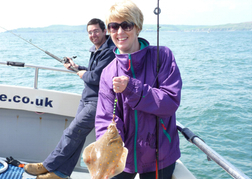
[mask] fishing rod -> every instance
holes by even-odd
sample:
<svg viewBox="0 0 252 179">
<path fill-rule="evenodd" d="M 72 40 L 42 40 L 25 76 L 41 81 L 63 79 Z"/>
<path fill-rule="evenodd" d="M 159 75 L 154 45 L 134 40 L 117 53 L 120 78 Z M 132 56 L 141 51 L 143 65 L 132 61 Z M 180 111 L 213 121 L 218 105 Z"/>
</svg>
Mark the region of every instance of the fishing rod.
<svg viewBox="0 0 252 179">
<path fill-rule="evenodd" d="M 215 151 L 206 144 L 205 143 L 203 140 L 193 133 L 190 129 L 185 127 L 180 123 L 177 121 L 176 120 L 177 128 L 183 135 L 188 141 L 195 145 L 207 155 L 208 161 L 214 160 L 213 161 L 215 162 L 221 167 L 231 176 L 236 179 L 251 179 L 243 173 L 234 166 Z"/>
<path fill-rule="evenodd" d="M 157 6 L 154 10 L 154 14 L 157 15 L 157 68 L 156 66 L 157 75 L 157 85 L 158 87 L 158 80 L 159 66 L 159 14 L 161 13 L 161 9 L 159 7 L 159 0 L 157 0 Z M 159 119 L 157 115 L 156 120 L 156 179 L 159 179 L 159 172 L 158 174 L 159 168 Z"/>
<path fill-rule="evenodd" d="M 69 63 L 69 61 L 67 57 L 64 57 L 63 60 L 49 52 L 42 49 L 34 44 L 18 35 L 11 31 L 6 29 L 5 28 L 0 26 L 0 27 L 8 32 L 9 32 L 23 40 L 28 43 L 32 45 L 38 49 L 42 51 L 53 58 L 64 64 L 67 63 Z M 73 71 L 78 72 L 79 70 L 72 66 L 69 67 L 73 70 Z M 74 56 L 71 58 L 75 58 L 78 56 Z"/>
</svg>

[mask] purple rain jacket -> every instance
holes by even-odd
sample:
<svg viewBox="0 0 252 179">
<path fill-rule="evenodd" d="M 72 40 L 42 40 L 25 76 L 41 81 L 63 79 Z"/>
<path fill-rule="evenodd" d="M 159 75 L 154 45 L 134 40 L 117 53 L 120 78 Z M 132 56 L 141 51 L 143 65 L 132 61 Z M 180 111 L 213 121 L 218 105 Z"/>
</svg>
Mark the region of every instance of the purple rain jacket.
<svg viewBox="0 0 252 179">
<path fill-rule="evenodd" d="M 158 76 L 158 84 L 156 81 L 157 74 L 156 70 L 157 64 L 157 46 L 149 46 L 149 42 L 139 37 L 141 49 L 135 53 L 129 54 L 120 54 L 117 48 L 114 49 L 116 57 L 103 71 L 101 76 L 95 124 L 96 134 L 98 140 L 106 131 L 113 117 L 114 101 L 116 96 L 118 100 L 115 111 L 117 127 L 128 151 L 126 166 L 124 171 L 130 173 L 142 173 L 151 172 L 156 170 L 156 116 L 158 116 L 159 124 L 159 169 L 164 168 L 174 163 L 180 157 L 179 140 L 178 132 L 176 126 L 176 118 L 175 113 L 179 106 L 181 95 L 182 82 L 179 70 L 174 57 L 170 49 L 163 46 L 158 48 L 160 49 L 159 58 L 160 68 Z M 116 94 L 113 90 L 112 79 L 117 76 L 123 75 L 129 77 L 129 82 L 125 90 L 121 93 Z"/>
</svg>

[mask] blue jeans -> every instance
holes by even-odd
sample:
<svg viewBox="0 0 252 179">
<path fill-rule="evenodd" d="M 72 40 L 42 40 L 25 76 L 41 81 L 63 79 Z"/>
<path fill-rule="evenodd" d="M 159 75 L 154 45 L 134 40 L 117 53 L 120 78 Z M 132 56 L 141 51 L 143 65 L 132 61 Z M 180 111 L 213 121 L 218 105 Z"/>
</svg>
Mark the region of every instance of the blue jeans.
<svg viewBox="0 0 252 179">
<path fill-rule="evenodd" d="M 163 169 L 159 170 L 159 179 L 171 179 L 172 177 L 173 172 L 175 168 L 175 163 Z M 134 179 L 136 175 L 136 173 L 129 173 L 123 172 L 118 175 L 112 178 L 113 179 Z M 138 175 L 140 175 L 140 179 L 155 179 L 156 177 L 156 172 L 154 171 L 155 172 L 151 172 L 140 174 Z"/>
<path fill-rule="evenodd" d="M 68 128 L 65 129 L 61 138 L 58 144 L 52 153 L 47 157 L 43 163 L 44 167 L 50 172 L 58 171 L 65 175 L 70 176 L 79 158 L 87 136 L 91 131 L 94 127 L 95 118 L 97 103 L 96 101 L 92 101 L 84 102 L 81 100 L 78 108 L 77 113 L 74 119 L 70 124 Z"/>
</svg>

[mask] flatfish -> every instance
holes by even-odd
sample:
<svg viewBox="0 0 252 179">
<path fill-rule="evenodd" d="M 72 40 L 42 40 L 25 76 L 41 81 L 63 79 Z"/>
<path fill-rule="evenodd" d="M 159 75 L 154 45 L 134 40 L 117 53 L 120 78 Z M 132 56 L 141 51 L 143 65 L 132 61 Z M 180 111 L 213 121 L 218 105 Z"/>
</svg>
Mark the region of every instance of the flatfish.
<svg viewBox="0 0 252 179">
<path fill-rule="evenodd" d="M 124 146 L 121 136 L 120 136 L 116 127 L 116 123 L 113 119 L 111 123 L 108 127 L 107 130 L 102 137 L 95 142 L 92 143 L 85 148 L 83 154 L 83 159 L 87 166 L 90 174 L 91 174 L 92 179 L 107 179 L 117 175 L 123 171 L 125 167 L 126 159 L 128 154 L 128 150 Z"/>
</svg>

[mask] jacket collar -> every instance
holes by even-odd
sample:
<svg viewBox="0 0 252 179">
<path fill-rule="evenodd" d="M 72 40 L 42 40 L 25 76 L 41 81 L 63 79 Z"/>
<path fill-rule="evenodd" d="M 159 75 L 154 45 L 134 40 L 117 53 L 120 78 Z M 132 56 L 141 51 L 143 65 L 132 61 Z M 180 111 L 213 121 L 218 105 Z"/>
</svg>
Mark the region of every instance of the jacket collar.
<svg viewBox="0 0 252 179">
<path fill-rule="evenodd" d="M 117 47 L 114 48 L 114 52 L 118 61 L 119 66 L 125 71 L 129 71 L 129 67 L 130 68 L 133 66 L 134 69 L 137 70 L 141 69 L 143 66 L 144 60 L 142 60 L 143 56 L 146 54 L 147 48 L 144 48 L 148 46 L 149 46 L 149 42 L 146 40 L 142 38 L 138 38 L 138 40 L 141 45 L 140 50 L 135 52 L 131 54 L 119 54 L 118 55 L 119 51 Z M 132 65 L 132 66 L 130 65 L 131 63 Z"/>
</svg>

